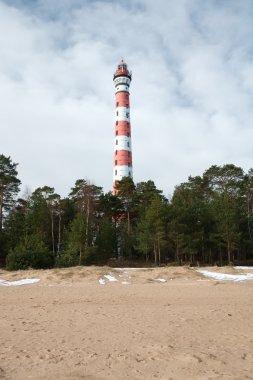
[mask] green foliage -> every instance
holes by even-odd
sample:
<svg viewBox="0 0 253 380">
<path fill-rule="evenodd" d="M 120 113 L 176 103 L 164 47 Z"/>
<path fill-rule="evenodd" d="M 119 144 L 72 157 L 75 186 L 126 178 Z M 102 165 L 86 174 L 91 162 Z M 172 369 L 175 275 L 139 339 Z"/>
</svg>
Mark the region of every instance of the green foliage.
<svg viewBox="0 0 253 380">
<path fill-rule="evenodd" d="M 107 219 L 103 219 L 100 224 L 99 229 L 99 230 L 96 241 L 97 251 L 97 261 L 100 263 L 104 263 L 114 256 L 117 241 L 116 240 L 116 230 L 114 225 L 111 220 Z"/>
<path fill-rule="evenodd" d="M 0 266 L 4 266 L 5 264 L 5 260 L 8 253 L 8 244 L 9 244 L 8 240 L 8 236 L 6 236 L 6 234 L 2 232 L 1 234 L 0 232 Z"/>
<path fill-rule="evenodd" d="M 176 187 L 171 203 L 170 212 L 169 233 L 169 237 L 172 241 L 174 245 L 175 259 L 179 264 L 183 261 L 195 262 L 196 256 L 202 254 L 204 247 L 208 240 L 208 231 L 210 231 L 213 223 L 208 204 L 205 197 L 205 184 L 201 177 L 189 177 L 189 181 Z"/>
<path fill-rule="evenodd" d="M 74 252 L 79 252 L 79 265 L 81 265 L 85 248 L 87 236 L 87 219 L 85 214 L 79 212 L 76 216 L 72 222 L 70 226 L 70 231 L 68 237 L 68 250 L 71 252 L 76 253 Z"/>
<path fill-rule="evenodd" d="M 93 245 L 94 235 L 97 228 L 98 218 L 99 202 L 101 194 L 101 188 L 89 183 L 86 180 L 80 179 L 76 181 L 75 186 L 71 190 L 70 196 L 74 203 L 77 211 L 77 215 L 73 221 L 71 226 L 70 243 L 72 245 L 78 245 L 79 253 L 79 264 L 81 265 L 84 259 L 84 253 L 88 251 L 88 248 Z"/>
<path fill-rule="evenodd" d="M 54 189 L 47 186 L 43 186 L 45 187 L 40 187 L 35 190 L 31 195 L 29 199 L 30 207 L 30 211 L 28 214 L 28 221 L 27 221 L 29 228 L 29 234 L 36 234 L 40 235 L 44 242 L 49 245 L 51 242 L 51 226 L 50 213 L 48 207 L 47 201 L 47 197 Z"/>
<path fill-rule="evenodd" d="M 11 249 L 6 259 L 6 265 L 7 269 L 11 270 L 15 270 L 26 269 L 30 267 L 36 269 L 44 269 L 52 267 L 54 265 L 54 261 L 52 253 L 48 251 L 47 247 L 45 246 L 43 242 L 39 240 L 37 236 L 33 236 L 28 240 L 20 243 L 13 249 Z"/>
<path fill-rule="evenodd" d="M 240 234 L 239 225 L 241 210 L 242 191 L 245 177 L 242 169 L 231 164 L 227 164 L 222 167 L 213 166 L 204 173 L 203 177 L 207 182 L 208 186 L 207 193 L 209 195 L 211 202 L 211 209 L 216 226 L 216 235 L 220 243 L 226 245 L 227 257 L 228 264 L 233 260 L 233 249 L 237 248 L 240 240 Z"/>
<path fill-rule="evenodd" d="M 166 245 L 166 222 L 167 204 L 163 199 L 157 196 L 152 199 L 150 206 L 146 208 L 146 210 L 137 227 L 137 248 L 141 251 L 145 253 L 146 261 L 152 254 L 154 257 L 155 264 L 161 264 L 161 252 Z"/>
<path fill-rule="evenodd" d="M 18 164 L 17 163 L 13 163 L 10 157 L 7 157 L 2 154 L 0 156 L 0 231 L 2 228 L 3 212 L 9 210 L 13 203 L 14 197 L 17 195 L 21 181 L 17 178 L 17 172 L 16 168 Z"/>
<path fill-rule="evenodd" d="M 112 220 L 115 222 L 120 219 L 124 211 L 124 208 L 122 200 L 117 196 L 112 194 L 111 192 L 107 192 L 109 193 L 102 194 L 100 195 L 99 204 L 99 210 L 102 214 L 104 218 Z"/>
<path fill-rule="evenodd" d="M 99 255 L 98 248 L 95 246 L 91 246 L 86 248 L 84 256 L 82 261 L 82 265 L 89 265 L 101 263 L 99 259 Z"/>
<path fill-rule="evenodd" d="M 79 253 L 78 251 L 74 251 L 68 250 L 70 251 L 65 251 L 63 252 L 57 257 L 55 265 L 57 267 L 70 267 L 75 266 L 79 264 Z"/>
<path fill-rule="evenodd" d="M 136 188 L 136 197 L 140 214 L 145 212 L 146 209 L 150 204 L 154 198 L 164 199 L 166 198 L 162 195 L 162 191 L 157 189 L 153 181 L 149 180 L 150 181 L 137 183 Z"/>
<path fill-rule="evenodd" d="M 9 270 L 15 270 L 26 269 L 30 267 L 31 257 L 30 252 L 27 252 L 21 249 L 21 247 L 17 246 L 16 249 L 9 251 L 11 252 L 7 255 L 6 262 L 6 268 Z"/>
<path fill-rule="evenodd" d="M 0 263 L 3 264 L 7 253 L 7 267 L 13 269 L 32 267 L 37 268 L 55 266 L 68 266 L 106 263 L 110 258 L 134 259 L 151 261 L 158 264 L 170 261 L 195 265 L 197 262 L 210 264 L 217 263 L 221 264 L 230 262 L 253 259 L 253 168 L 246 175 L 241 168 L 231 164 L 220 166 L 213 165 L 200 176 L 188 178 L 188 181 L 177 186 L 169 202 L 151 180 L 135 184 L 131 178 L 126 177 L 116 183 L 116 194 L 102 192 L 101 188 L 83 179 L 77 180 L 68 197 L 63 199 L 55 192 L 53 187 L 43 186 L 15 201 L 20 182 L 17 178 L 16 164 L 12 163 L 10 157 L 0 156 L 0 237 Z"/>
<path fill-rule="evenodd" d="M 3 229 L 4 221 L 8 218 L 8 214 L 10 210 L 13 206 L 15 202 L 15 198 L 19 190 L 20 181 L 17 177 L 18 174 L 16 169 L 18 164 L 12 162 L 11 158 L 4 156 L 2 153 L 0 156 L 0 264 L 3 264 L 7 253 L 6 249 L 7 249 L 9 244 L 7 235 Z"/>
</svg>

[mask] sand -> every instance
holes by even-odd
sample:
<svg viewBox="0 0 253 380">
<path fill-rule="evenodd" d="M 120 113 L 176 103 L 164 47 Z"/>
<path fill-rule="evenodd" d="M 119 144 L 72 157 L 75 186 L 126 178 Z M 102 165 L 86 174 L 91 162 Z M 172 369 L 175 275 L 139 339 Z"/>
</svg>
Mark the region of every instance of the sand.
<svg viewBox="0 0 253 380">
<path fill-rule="evenodd" d="M 0 280 L 9 281 L 37 278 L 40 282 L 19 286 L 0 286 L 0 379 L 83 379 L 87 380 L 124 379 L 174 379 L 227 379 L 253 379 L 253 281 L 238 282 L 213 280 L 187 267 L 174 267 L 140 270 L 120 270 L 104 267 L 79 267 L 73 268 L 38 271 L 0 272 Z M 207 270 L 237 275 L 241 272 L 232 268 L 203 268 Z M 114 277 L 116 281 L 110 281 L 110 277 Z"/>
</svg>

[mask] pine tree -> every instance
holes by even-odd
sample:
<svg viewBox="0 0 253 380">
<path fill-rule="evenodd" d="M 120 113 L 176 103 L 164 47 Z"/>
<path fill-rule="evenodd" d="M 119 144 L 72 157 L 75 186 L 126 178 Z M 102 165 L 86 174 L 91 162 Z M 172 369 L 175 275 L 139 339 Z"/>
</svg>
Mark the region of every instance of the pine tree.
<svg viewBox="0 0 253 380">
<path fill-rule="evenodd" d="M 137 226 L 137 245 L 138 249 L 142 251 L 145 255 L 147 260 L 149 256 L 153 253 L 155 265 L 161 265 L 161 250 L 165 247 L 166 243 L 166 226 L 167 222 L 166 218 L 167 212 L 167 206 L 166 202 L 157 196 L 151 202 L 150 206 L 146 208 L 146 210 L 144 214 L 140 220 Z"/>
<path fill-rule="evenodd" d="M 12 207 L 15 197 L 19 191 L 19 187 L 21 183 L 17 176 L 18 174 L 16 168 L 18 164 L 17 163 L 13 163 L 10 157 L 7 157 L 1 154 L 0 157 L 0 232 L 2 231 L 3 223 L 3 219 L 4 213 Z"/>
<path fill-rule="evenodd" d="M 97 230 L 98 230 L 97 225 L 99 218 L 99 213 L 98 209 L 99 205 L 99 197 L 100 197 L 102 188 L 89 183 L 88 181 L 82 179 L 76 180 L 75 186 L 71 190 L 70 197 L 73 201 L 76 209 L 78 213 L 77 216 L 77 230 L 83 235 L 78 237 L 77 242 L 80 242 L 79 247 L 80 265 L 83 261 L 84 254 L 90 246 L 93 246 L 96 238 Z M 85 225 L 85 231 L 82 230 Z M 75 234 L 72 235 L 74 238 Z"/>
<path fill-rule="evenodd" d="M 209 168 L 203 175 L 203 179 L 207 181 L 208 186 L 208 190 L 207 194 L 211 205 L 214 219 L 216 224 L 217 230 L 216 236 L 219 237 L 220 243 L 224 243 L 226 245 L 227 259 L 229 263 L 233 261 L 233 249 L 238 246 L 240 239 L 240 231 L 239 224 L 241 208 L 241 198 L 243 185 L 245 177 L 242 169 L 231 164 L 227 164 L 221 167 L 215 165 Z"/>
</svg>

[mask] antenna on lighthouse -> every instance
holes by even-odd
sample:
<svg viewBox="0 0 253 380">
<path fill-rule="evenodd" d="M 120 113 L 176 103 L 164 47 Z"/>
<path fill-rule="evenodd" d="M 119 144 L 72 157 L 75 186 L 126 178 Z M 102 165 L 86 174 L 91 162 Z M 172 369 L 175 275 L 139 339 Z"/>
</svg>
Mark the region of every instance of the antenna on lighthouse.
<svg viewBox="0 0 253 380">
<path fill-rule="evenodd" d="M 115 89 L 115 104 L 116 108 L 115 121 L 114 155 L 113 184 L 113 194 L 117 193 L 115 187 L 117 182 L 121 180 L 125 177 L 133 178 L 132 156 L 131 139 L 130 107 L 129 90 L 131 79 L 131 73 L 128 69 L 127 65 L 122 58 L 121 58 L 113 77 Z"/>
</svg>

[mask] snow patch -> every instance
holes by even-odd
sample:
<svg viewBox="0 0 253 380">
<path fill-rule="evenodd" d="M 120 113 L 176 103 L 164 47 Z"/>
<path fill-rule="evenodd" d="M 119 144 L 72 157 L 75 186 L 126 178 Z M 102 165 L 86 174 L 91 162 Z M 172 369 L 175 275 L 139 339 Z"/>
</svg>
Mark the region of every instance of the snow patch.
<svg viewBox="0 0 253 380">
<path fill-rule="evenodd" d="M 217 272 L 211 272 L 204 270 L 196 270 L 196 272 L 198 272 L 204 275 L 205 276 L 210 277 L 217 280 L 222 281 L 232 281 L 239 282 L 244 281 L 253 280 L 253 274 L 248 274 L 250 273 L 237 275 L 219 273 Z"/>
<path fill-rule="evenodd" d="M 39 282 L 41 280 L 39 279 L 21 279 L 23 280 L 16 281 L 12 281 L 0 280 L 0 286 L 17 286 L 26 285 Z"/>
<path fill-rule="evenodd" d="M 253 270 L 253 266 L 234 266 L 234 269 L 241 270 Z"/>
<path fill-rule="evenodd" d="M 105 275 L 103 276 L 111 282 L 114 282 L 118 281 L 115 277 L 110 274 Z"/>
<path fill-rule="evenodd" d="M 104 285 L 106 284 L 106 280 L 108 280 L 110 282 L 116 282 L 118 281 L 113 275 L 109 274 L 105 274 L 104 276 L 99 279 L 99 283 L 100 285 Z"/>
<path fill-rule="evenodd" d="M 118 282 L 120 280 L 122 285 L 128 285 L 130 284 L 129 279 L 131 279 L 131 277 L 127 275 L 127 272 L 125 271 L 121 274 L 118 275 L 119 279 L 118 279 L 110 273 L 106 274 L 98 280 L 100 285 L 105 285 L 108 279 L 109 282 Z"/>
<path fill-rule="evenodd" d="M 124 273 L 128 273 L 125 271 L 129 270 L 127 271 L 132 270 L 149 270 L 153 268 L 137 268 L 133 267 L 131 268 L 113 268 L 116 270 L 120 271 L 124 271 Z"/>
<path fill-rule="evenodd" d="M 161 278 L 156 278 L 155 281 L 161 282 L 165 283 L 163 282 L 166 282 L 166 280 Z"/>
</svg>

